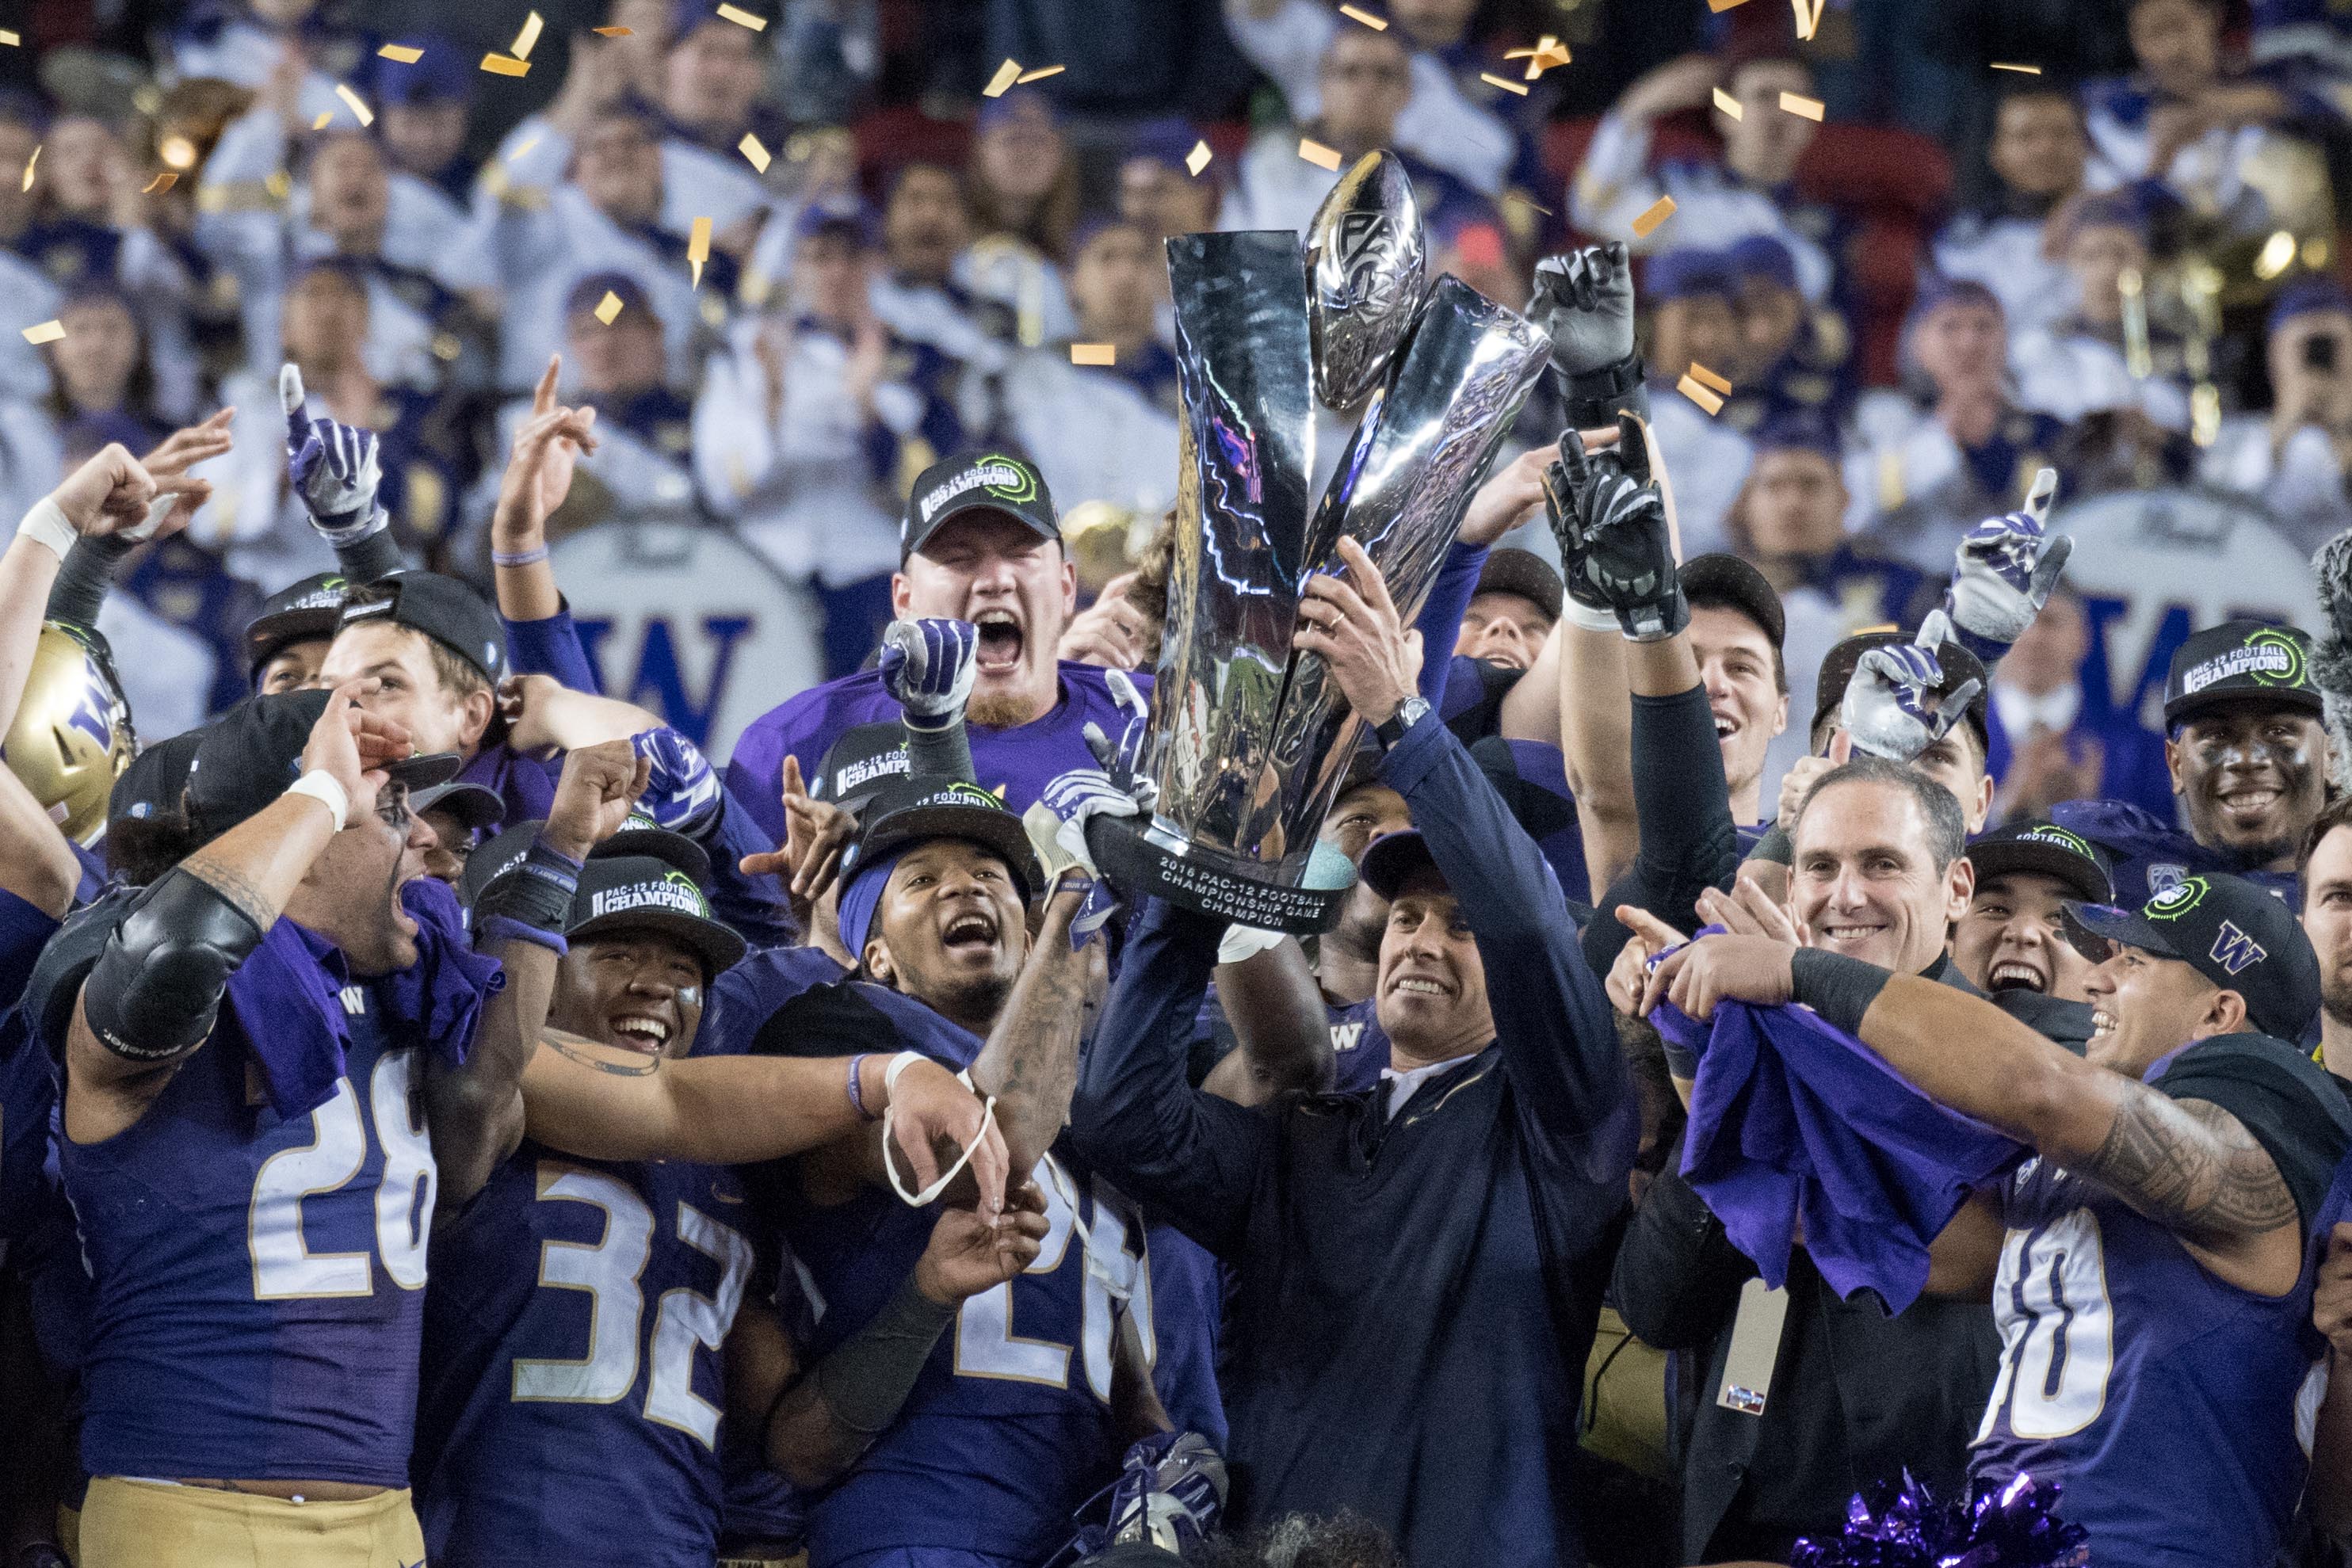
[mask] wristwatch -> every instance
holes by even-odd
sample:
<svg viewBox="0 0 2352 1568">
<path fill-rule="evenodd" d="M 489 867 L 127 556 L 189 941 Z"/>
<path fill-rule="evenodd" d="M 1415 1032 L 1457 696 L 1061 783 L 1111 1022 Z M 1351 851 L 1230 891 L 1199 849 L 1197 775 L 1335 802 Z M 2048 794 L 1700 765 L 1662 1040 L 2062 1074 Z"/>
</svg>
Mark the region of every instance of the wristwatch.
<svg viewBox="0 0 2352 1568">
<path fill-rule="evenodd" d="M 1431 705 L 1424 697 L 1415 695 L 1405 699 L 1386 720 L 1374 727 L 1374 733 L 1383 750 L 1391 749 L 1402 739 L 1408 731 L 1431 711 Z"/>
</svg>

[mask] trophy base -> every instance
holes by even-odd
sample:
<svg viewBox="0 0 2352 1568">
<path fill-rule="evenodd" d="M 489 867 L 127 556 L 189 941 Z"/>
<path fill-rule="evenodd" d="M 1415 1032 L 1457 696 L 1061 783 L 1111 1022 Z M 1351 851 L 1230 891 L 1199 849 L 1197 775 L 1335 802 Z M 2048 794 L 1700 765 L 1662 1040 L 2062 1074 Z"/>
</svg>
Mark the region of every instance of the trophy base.
<svg viewBox="0 0 2352 1568">
<path fill-rule="evenodd" d="M 1105 878 L 1127 898 L 1155 896 L 1194 911 L 1257 928 L 1302 936 L 1328 931 L 1335 925 L 1350 887 L 1329 889 L 1297 887 L 1269 879 L 1267 866 L 1178 838 L 1144 819 L 1097 817 L 1087 824 L 1087 845 Z"/>
</svg>

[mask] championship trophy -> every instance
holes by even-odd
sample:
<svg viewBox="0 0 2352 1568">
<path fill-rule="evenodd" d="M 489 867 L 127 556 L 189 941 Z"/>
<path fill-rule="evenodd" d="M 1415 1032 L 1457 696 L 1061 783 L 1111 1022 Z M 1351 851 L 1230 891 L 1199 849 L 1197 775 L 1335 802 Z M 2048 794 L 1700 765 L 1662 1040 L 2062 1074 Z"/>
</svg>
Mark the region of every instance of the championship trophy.
<svg viewBox="0 0 2352 1568">
<path fill-rule="evenodd" d="M 1088 837 L 1098 864 L 1116 886 L 1255 926 L 1301 934 L 1329 928 L 1352 878 L 1309 875 L 1309 859 L 1362 729 L 1319 657 L 1292 650 L 1300 599 L 1310 573 L 1342 570 L 1336 546 L 1351 536 L 1369 552 L 1408 623 L 1418 613 L 1496 447 L 1547 363 L 1549 340 L 1536 327 L 1447 275 L 1425 289 L 1422 220 L 1402 164 L 1384 151 L 1359 160 L 1320 205 L 1304 246 L 1292 232 L 1200 233 L 1168 239 L 1182 404 L 1174 559 L 1150 718 L 1136 773 L 1157 783 L 1156 809 L 1145 818 L 1097 818 Z M 1336 412 L 1362 411 L 1318 505 L 1308 498 L 1318 402 Z"/>
</svg>

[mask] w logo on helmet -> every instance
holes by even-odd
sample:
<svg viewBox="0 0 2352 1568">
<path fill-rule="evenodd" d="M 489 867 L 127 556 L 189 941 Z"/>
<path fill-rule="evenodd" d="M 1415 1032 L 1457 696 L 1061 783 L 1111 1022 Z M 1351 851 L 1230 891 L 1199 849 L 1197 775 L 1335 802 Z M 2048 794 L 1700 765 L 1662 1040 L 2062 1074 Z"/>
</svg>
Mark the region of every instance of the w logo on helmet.
<svg viewBox="0 0 2352 1568">
<path fill-rule="evenodd" d="M 2267 950 L 2232 923 L 2224 921 L 2210 951 L 2210 958 L 2232 977 L 2239 975 L 2244 968 L 2267 957 Z"/>
</svg>

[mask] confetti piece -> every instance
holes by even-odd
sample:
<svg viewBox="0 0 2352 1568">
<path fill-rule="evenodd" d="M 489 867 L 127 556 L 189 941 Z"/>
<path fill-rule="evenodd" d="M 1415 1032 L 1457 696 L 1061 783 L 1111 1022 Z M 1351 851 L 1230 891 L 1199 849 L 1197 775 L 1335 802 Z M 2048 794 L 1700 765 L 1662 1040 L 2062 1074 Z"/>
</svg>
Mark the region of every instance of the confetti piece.
<svg viewBox="0 0 2352 1568">
<path fill-rule="evenodd" d="M 1736 120 L 1743 120 L 1744 111 L 1740 102 L 1718 86 L 1713 89 L 1713 106 Z"/>
<path fill-rule="evenodd" d="M 1524 206 L 1547 217 L 1557 215 L 1551 210 L 1535 202 L 1522 192 L 1512 190 L 1505 193 L 1503 199 L 1506 203 Z"/>
<path fill-rule="evenodd" d="M 772 157 L 755 134 L 747 132 L 739 143 L 739 150 L 761 174 L 766 173 Z"/>
<path fill-rule="evenodd" d="M 416 47 L 388 44 L 377 50 L 378 57 L 399 63 L 407 64 L 416 63 L 421 57 L 423 50 Z"/>
<path fill-rule="evenodd" d="M 1490 73 L 1481 72 L 1480 79 L 1488 84 L 1518 96 L 1527 97 L 1529 89 L 1521 83 Z"/>
<path fill-rule="evenodd" d="M 1795 16 L 1796 37 L 1801 41 L 1809 41 L 1814 37 L 1824 0 L 1790 0 Z"/>
<path fill-rule="evenodd" d="M 1723 398 L 1707 387 L 1696 381 L 1688 373 L 1680 378 L 1676 390 L 1683 395 L 1711 416 L 1718 414 L 1724 405 Z"/>
<path fill-rule="evenodd" d="M 27 193 L 32 189 L 36 176 L 36 167 L 42 150 L 41 145 L 37 145 L 23 171 L 21 183 L 21 190 Z"/>
<path fill-rule="evenodd" d="M 596 27 L 592 30 L 599 36 L 610 37 L 625 37 L 634 36 L 633 29 L 627 26 L 615 25 Z"/>
<path fill-rule="evenodd" d="M 37 346 L 63 340 L 67 334 L 60 321 L 53 319 L 47 322 L 22 329 L 22 336 L 27 343 Z"/>
<path fill-rule="evenodd" d="M 1339 7 L 1340 14 L 1375 31 L 1385 31 L 1389 24 L 1386 20 L 1350 5 L 1343 5 Z"/>
<path fill-rule="evenodd" d="M 1746 3 L 1746 0 L 1708 0 L 1710 11 L 1718 14 Z"/>
<path fill-rule="evenodd" d="M 1990 68 L 1996 70 L 2039 76 L 2042 74 L 2042 68 L 2037 65 L 2000 62 L 1992 62 Z"/>
<path fill-rule="evenodd" d="M 616 293 L 607 289 L 593 313 L 600 323 L 609 327 L 622 312 L 625 305 Z"/>
<path fill-rule="evenodd" d="M 527 60 L 543 28 L 543 19 L 536 10 L 530 12 L 509 51 L 512 57 L 520 60 Z"/>
<path fill-rule="evenodd" d="M 730 4 L 720 4 L 717 9 L 717 15 L 722 18 L 746 27 L 755 32 L 764 30 L 769 19 L 743 10 Z"/>
<path fill-rule="evenodd" d="M 1336 150 L 1310 140 L 1302 138 L 1298 149 L 1299 156 L 1306 161 L 1335 172 L 1340 168 L 1342 161 L 1340 153 Z"/>
<path fill-rule="evenodd" d="M 1199 140 L 1186 156 L 1185 163 L 1189 172 L 1196 178 L 1213 160 L 1213 152 L 1205 140 Z"/>
<path fill-rule="evenodd" d="M 164 171 L 157 173 L 149 185 L 142 190 L 142 194 L 159 193 L 169 191 L 176 183 L 178 176 L 176 172 L 170 171 Z"/>
<path fill-rule="evenodd" d="M 1687 373 L 1690 378 L 1717 392 L 1727 395 L 1733 391 L 1732 382 L 1694 360 L 1688 366 Z"/>
<path fill-rule="evenodd" d="M 702 269 L 709 255 L 713 220 L 706 215 L 692 219 L 688 256 L 691 269 L 693 286 L 698 287 Z"/>
<path fill-rule="evenodd" d="M 0 46 L 10 47 L 21 47 L 20 36 L 14 30 L 0 29 Z"/>
<path fill-rule="evenodd" d="M 1059 64 L 1024 71 L 1016 78 L 1015 85 L 1024 85 L 1062 73 L 1066 68 Z"/>
<path fill-rule="evenodd" d="M 489 53 L 483 57 L 479 68 L 485 72 L 513 78 L 526 77 L 530 67 L 528 62 Z"/>
<path fill-rule="evenodd" d="M 1543 35 L 1533 47 L 1507 51 L 1504 57 L 1507 60 L 1524 58 L 1528 62 L 1525 69 L 1525 80 L 1531 81 L 1538 79 L 1545 69 L 1571 63 L 1572 57 L 1570 50 L 1554 36 Z"/>
<path fill-rule="evenodd" d="M 292 188 L 290 173 L 283 169 L 278 169 L 268 174 L 263 182 L 266 191 L 276 200 L 282 202 L 290 198 Z"/>
<path fill-rule="evenodd" d="M 349 86 L 338 83 L 335 89 L 336 95 L 349 107 L 362 127 L 372 125 L 374 117 L 361 98 Z"/>
<path fill-rule="evenodd" d="M 511 162 L 520 159 L 535 149 L 541 140 L 541 135 L 535 134 L 527 139 L 508 154 L 508 161 Z"/>
<path fill-rule="evenodd" d="M 1645 238 L 1675 213 L 1676 205 L 1672 196 L 1662 196 L 1634 219 L 1632 225 L 1633 235 L 1638 238 Z"/>
<path fill-rule="evenodd" d="M 1022 73 L 1022 68 L 1017 61 L 1008 57 L 1002 63 L 982 91 L 982 97 L 993 99 L 1000 97 L 1017 82 Z"/>
<path fill-rule="evenodd" d="M 1116 345 L 1105 343 L 1074 343 L 1069 348 L 1070 360 L 1073 365 L 1108 367 L 1116 365 Z"/>
<path fill-rule="evenodd" d="M 1784 91 L 1780 96 L 1779 105 L 1784 111 L 1819 122 L 1824 119 L 1824 106 L 1820 100 Z"/>
<path fill-rule="evenodd" d="M 314 118 L 312 124 L 312 128 L 314 131 L 324 130 L 332 119 L 332 111 L 322 111 Z"/>
</svg>

